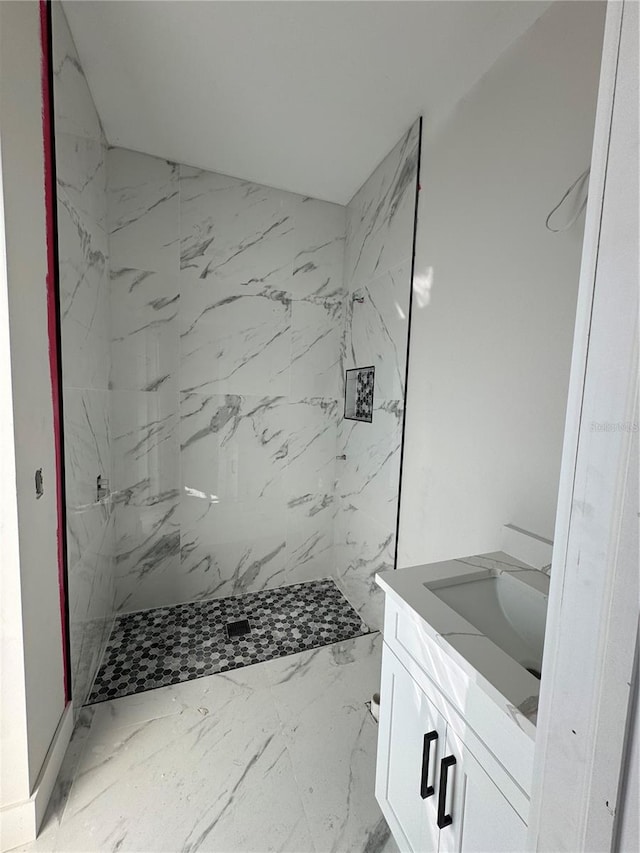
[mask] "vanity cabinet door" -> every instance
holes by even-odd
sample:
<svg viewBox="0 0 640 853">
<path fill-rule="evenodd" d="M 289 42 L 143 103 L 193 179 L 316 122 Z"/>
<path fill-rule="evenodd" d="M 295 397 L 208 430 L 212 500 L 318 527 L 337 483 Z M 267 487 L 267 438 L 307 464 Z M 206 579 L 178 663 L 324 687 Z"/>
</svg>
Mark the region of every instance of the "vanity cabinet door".
<svg viewBox="0 0 640 853">
<path fill-rule="evenodd" d="M 436 821 L 437 789 L 437 773 L 446 735 L 446 723 L 389 648 L 385 644 L 383 651 L 376 785 L 376 796 L 387 821 L 400 848 L 408 853 L 437 853 L 440 833 Z"/>
<path fill-rule="evenodd" d="M 449 727 L 447 734 L 447 743 L 441 757 L 454 756 L 456 763 L 448 767 L 446 773 L 446 792 L 439 788 L 439 800 L 442 796 L 442 812 L 451 818 L 451 823 L 441 829 L 439 850 L 443 853 L 520 853 L 526 849 L 526 825 L 481 765 Z M 440 767 L 439 763 L 438 780 L 440 786 Z"/>
</svg>

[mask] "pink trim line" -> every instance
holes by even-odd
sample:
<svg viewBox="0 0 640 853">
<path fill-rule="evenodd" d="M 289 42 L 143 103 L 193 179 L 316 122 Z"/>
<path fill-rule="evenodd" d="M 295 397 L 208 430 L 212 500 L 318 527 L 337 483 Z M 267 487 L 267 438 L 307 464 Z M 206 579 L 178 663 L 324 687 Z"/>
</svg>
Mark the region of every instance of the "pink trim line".
<svg viewBox="0 0 640 853">
<path fill-rule="evenodd" d="M 67 640 L 64 550 L 64 528 L 62 480 L 62 449 L 60 415 L 59 356 L 57 341 L 58 321 L 57 309 L 55 240 L 54 207 L 56 196 L 53 180 L 53 156 L 51 132 L 51 97 L 49 71 L 50 53 L 48 0 L 40 0 L 40 29 L 42 58 L 41 69 L 45 204 L 46 214 L 47 268 L 46 284 L 50 374 L 52 397 L 56 475 L 56 494 L 58 525 L 57 534 L 57 551 L 64 676 L 65 701 L 70 701 L 70 681 L 68 669 L 66 644 Z"/>
</svg>

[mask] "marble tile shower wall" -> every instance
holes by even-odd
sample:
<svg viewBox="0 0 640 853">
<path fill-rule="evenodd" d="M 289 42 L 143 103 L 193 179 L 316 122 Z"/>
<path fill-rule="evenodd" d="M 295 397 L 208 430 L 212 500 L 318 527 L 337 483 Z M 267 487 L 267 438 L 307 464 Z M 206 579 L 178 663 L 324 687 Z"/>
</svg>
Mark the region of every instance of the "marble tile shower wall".
<svg viewBox="0 0 640 853">
<path fill-rule="evenodd" d="M 112 476 L 112 452 L 109 391 L 110 353 L 110 303 L 109 292 L 106 175 L 106 144 L 99 119 L 60 3 L 52 4 L 54 43 L 54 96 L 56 131 L 57 195 L 63 378 L 71 670 L 74 705 L 79 710 L 87 697 L 111 626 L 115 591 L 113 547 L 114 519 L 110 498 L 97 499 L 96 479 L 99 474 L 108 479 Z"/>
<path fill-rule="evenodd" d="M 345 368 L 374 365 L 375 371 L 373 423 L 341 420 L 338 434 L 338 454 L 346 458 L 338 464 L 336 497 L 339 508 L 336 521 L 335 540 L 338 579 L 363 619 L 372 627 L 382 628 L 383 598 L 374 580 L 375 572 L 394 566 L 405 383 L 415 210 L 416 183 L 418 176 L 420 126 L 418 120 L 369 178 L 348 205 L 344 267 L 346 302 L 344 345 Z"/>
<path fill-rule="evenodd" d="M 112 419 L 118 610 L 133 610 L 260 589 L 334 574 L 335 464 L 341 374 L 345 208 L 114 147 L 108 155 L 112 328 Z"/>
</svg>

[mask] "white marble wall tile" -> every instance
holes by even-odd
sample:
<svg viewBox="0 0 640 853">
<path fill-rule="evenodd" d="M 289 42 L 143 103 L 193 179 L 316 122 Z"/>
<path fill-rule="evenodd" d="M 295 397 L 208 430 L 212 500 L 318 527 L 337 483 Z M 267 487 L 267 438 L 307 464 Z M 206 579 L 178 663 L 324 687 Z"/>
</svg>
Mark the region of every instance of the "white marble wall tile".
<svg viewBox="0 0 640 853">
<path fill-rule="evenodd" d="M 175 499 L 179 485 L 179 460 L 177 398 L 171 387 L 156 392 L 118 391 L 111 392 L 112 406 L 112 436 L 114 459 L 114 472 L 112 482 L 113 497 L 116 502 L 130 505 L 147 506 L 172 495 Z"/>
<path fill-rule="evenodd" d="M 247 397 L 236 395 L 206 395 L 191 393 L 181 395 L 180 422 L 180 442 L 183 492 L 213 495 L 223 502 L 252 500 L 258 498 L 275 500 L 284 496 L 284 479 L 289 451 L 288 405 L 286 399 L 281 397 Z"/>
<path fill-rule="evenodd" d="M 267 671 L 271 682 L 271 690 L 280 718 L 300 792 L 313 836 L 316 851 L 381 851 L 391 834 L 376 802 L 374 793 L 377 728 L 365 704 L 379 688 L 381 636 L 377 633 L 269 663 Z"/>
<path fill-rule="evenodd" d="M 412 254 L 413 233 L 415 209 L 415 182 L 417 174 L 419 134 L 419 122 L 416 122 L 370 177 L 348 205 L 347 214 L 347 230 L 345 256 L 345 280 L 349 291 L 395 267 Z"/>
<path fill-rule="evenodd" d="M 115 498 L 117 502 L 119 606 L 128 609 L 257 589 L 326 574 L 333 570 L 332 529 L 338 403 L 342 364 L 344 208 L 231 178 L 170 163 L 114 148 L 109 153 L 112 326 L 112 383 L 114 399 Z M 146 510 L 171 499 L 179 487 L 180 565 L 176 572 L 173 533 L 157 544 L 163 533 Z M 170 406 L 163 403 L 175 389 L 180 389 L 180 425 L 175 436 Z M 135 560 L 158 544 L 158 564 L 144 557 L 145 570 L 136 574 Z M 172 275 L 177 233 L 181 252 L 179 277 Z M 179 218 L 175 217 L 174 187 L 178 187 Z M 146 401 L 145 390 L 161 392 Z M 176 437 L 181 449 L 172 460 Z"/>
<path fill-rule="evenodd" d="M 178 315 L 180 298 L 178 277 L 150 271 L 125 268 L 111 270 L 111 371 L 110 388 L 119 389 L 154 391 L 171 386 L 177 391 L 179 360 L 179 338 Z"/>
<path fill-rule="evenodd" d="M 125 267 L 176 275 L 179 269 L 179 230 L 178 166 L 168 161 L 120 148 L 111 148 L 108 153 L 107 163 L 108 177 L 108 215 L 110 242 L 110 258 L 112 269 L 117 270 Z"/>
<path fill-rule="evenodd" d="M 103 140 L 103 131 L 66 19 L 60 2 L 52 2 L 53 60 L 55 106 L 56 135 L 60 133 L 69 133 L 77 136 L 95 140 Z"/>
<path fill-rule="evenodd" d="M 82 220 L 87 220 L 99 226 L 104 233 L 107 229 L 106 214 L 106 148 L 103 140 L 59 131 L 56 134 L 56 173 L 58 196 L 67 199 Z"/>
<path fill-rule="evenodd" d="M 69 586 L 74 590 L 69 602 L 69 613 L 72 691 L 77 712 L 89 695 L 111 627 L 114 591 L 113 516 L 111 512 L 108 519 L 92 541 L 88 543 L 78 561 L 70 566 L 68 574 Z"/>
<path fill-rule="evenodd" d="M 64 394 L 66 494 L 67 507 L 71 510 L 81 510 L 97 504 L 97 475 L 111 478 L 110 417 L 109 392 L 104 390 L 67 388 Z"/>
<path fill-rule="evenodd" d="M 243 593 L 282 585 L 286 578 L 286 517 L 284 505 L 265 498 L 238 502 L 216 501 L 207 496 L 183 495 L 181 502 L 181 561 L 180 584 L 182 600 L 198 599 Z"/>
<path fill-rule="evenodd" d="M 182 577 L 187 589 L 201 597 L 258 589 L 326 575 L 333 570 L 333 498 L 335 463 L 337 405 L 335 400 L 309 399 L 294 404 L 282 399 L 275 400 L 233 397 L 207 397 L 191 394 L 183 396 L 181 427 L 183 486 L 181 529 L 182 539 Z"/>
<path fill-rule="evenodd" d="M 335 538 L 336 574 L 339 585 L 347 598 L 370 628 L 382 631 L 384 606 L 384 596 L 375 581 L 376 573 L 393 568 L 395 547 L 396 525 L 382 526 L 379 521 L 362 510 L 357 509 L 349 503 L 341 502 L 336 521 Z"/>
<path fill-rule="evenodd" d="M 118 611 L 133 611 L 173 603 L 179 600 L 178 576 L 180 560 L 179 500 L 176 492 L 160 496 L 152 503 L 144 506 L 119 503 L 115 507 L 115 519 L 116 589 L 115 606 Z"/>
<path fill-rule="evenodd" d="M 199 281 L 215 286 L 226 285 L 234 292 L 248 286 L 286 291 L 293 269 L 294 239 L 294 215 L 300 197 L 292 194 L 231 177 L 182 166 L 180 170 L 180 193 L 181 269 L 192 271 Z"/>
<path fill-rule="evenodd" d="M 287 394 L 289 390 L 291 353 L 291 299 L 288 292 L 267 287 L 239 289 L 235 284 L 209 282 L 201 283 L 190 270 L 180 278 L 182 286 L 180 312 L 181 344 L 180 384 L 182 390 L 206 393 L 258 395 L 263 394 Z"/>
<path fill-rule="evenodd" d="M 110 322 L 107 269 L 108 241 L 107 235 L 97 222 L 91 219 L 74 205 L 74 201 L 65 189 L 61 188 L 58 194 L 58 231 L 61 321 L 62 325 L 62 356 L 64 385 L 82 388 L 107 388 L 109 377 L 109 356 Z M 88 207 L 91 203 L 87 201 L 83 206 Z"/>
<path fill-rule="evenodd" d="M 318 297 L 310 297 L 303 300 L 295 300 L 292 304 L 292 321 L 290 395 L 293 400 L 312 396 L 336 398 L 340 394 L 341 382 L 342 362 L 340 357 L 343 328 L 344 301 L 340 298 L 325 299 Z"/>
<path fill-rule="evenodd" d="M 177 396 L 173 389 L 165 387 L 156 392 L 112 391 L 112 406 L 114 463 L 113 498 L 115 503 L 116 602 L 117 610 L 134 610 L 169 603 L 175 600 L 180 544 L 179 519 L 179 458 Z"/>
<path fill-rule="evenodd" d="M 404 400 L 405 373 L 406 367 L 409 306 L 411 286 L 411 258 L 398 267 L 363 285 L 352 293 L 347 302 L 346 369 L 358 366 L 375 366 L 374 403 L 384 400 Z M 362 302 L 357 301 L 352 297 L 361 298 Z"/>
<path fill-rule="evenodd" d="M 294 402 L 289 402 L 286 408 L 286 428 L 288 433 L 287 474 L 287 497 L 296 497 L 307 492 L 318 493 L 333 493 L 336 465 L 336 448 L 339 405 L 335 399 L 310 397 Z"/>
<path fill-rule="evenodd" d="M 100 534 L 109 520 L 112 512 L 112 501 L 108 499 L 101 502 L 78 507 L 67 506 L 67 563 L 70 567 L 75 565 Z"/>
<path fill-rule="evenodd" d="M 287 503 L 286 526 L 286 562 L 285 571 L 287 584 L 301 582 L 335 574 L 334 529 L 336 510 L 336 502 L 332 490 L 324 493 L 305 493 L 289 498 Z"/>
<path fill-rule="evenodd" d="M 343 420 L 340 428 L 339 445 L 340 451 L 347 459 L 338 463 L 338 492 L 342 501 L 366 512 L 385 526 L 396 524 L 397 505 L 399 485 L 400 450 L 402 435 L 402 405 L 400 401 L 390 401 L 374 408 L 372 423 Z"/>
<path fill-rule="evenodd" d="M 346 221 L 346 207 L 305 197 L 300 199 L 295 209 L 294 226 L 294 259 L 290 286 L 294 300 L 305 299 L 327 299 L 342 300 L 344 293 L 343 270 Z"/>
<path fill-rule="evenodd" d="M 181 496 L 181 529 L 188 541 L 190 532 L 199 531 L 207 540 L 207 547 L 215 551 L 218 544 L 245 542 L 254 537 L 258 540 L 274 537 L 280 541 L 284 540 L 286 520 L 285 515 L 285 505 L 281 502 L 263 498 L 256 498 L 240 502 L 220 500 L 214 495 L 189 492 Z"/>
</svg>

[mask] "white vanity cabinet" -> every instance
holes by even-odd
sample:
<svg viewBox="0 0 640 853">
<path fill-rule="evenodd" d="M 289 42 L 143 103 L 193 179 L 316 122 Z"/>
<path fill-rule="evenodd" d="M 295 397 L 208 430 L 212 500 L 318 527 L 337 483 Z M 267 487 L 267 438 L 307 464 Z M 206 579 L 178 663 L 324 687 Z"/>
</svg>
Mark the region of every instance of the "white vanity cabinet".
<svg viewBox="0 0 640 853">
<path fill-rule="evenodd" d="M 517 853 L 525 849 L 526 823 L 504 793 L 515 785 L 488 750 L 483 751 L 476 738 L 474 755 L 440 709 L 446 706 L 441 695 L 429 695 L 424 683 L 419 685 L 385 642 L 383 653 L 376 789 L 376 796 L 397 843 L 406 853 L 430 853 L 434 851 L 476 853 Z M 503 790 L 494 781 L 492 774 L 498 776 Z"/>
<path fill-rule="evenodd" d="M 384 636 L 380 698 L 376 796 L 398 845 L 406 853 L 520 853 L 525 850 L 533 772 L 539 682 L 529 668 L 540 668 L 549 578 L 504 552 L 494 553 L 377 574 L 376 580 L 385 592 Z"/>
<path fill-rule="evenodd" d="M 439 847 L 439 831 L 436 820 L 435 774 L 444 744 L 446 722 L 386 645 L 383 650 L 381 694 L 385 696 L 384 708 L 380 706 L 376 790 L 376 795 L 397 842 L 408 851 L 437 851 Z"/>
</svg>

